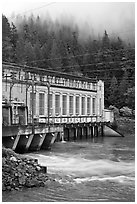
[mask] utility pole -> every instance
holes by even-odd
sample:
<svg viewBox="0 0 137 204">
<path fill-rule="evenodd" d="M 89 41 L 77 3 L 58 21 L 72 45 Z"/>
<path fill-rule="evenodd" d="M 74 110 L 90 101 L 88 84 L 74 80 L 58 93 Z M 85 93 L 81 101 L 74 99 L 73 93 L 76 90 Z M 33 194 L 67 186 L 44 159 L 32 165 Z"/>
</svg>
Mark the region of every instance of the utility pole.
<svg viewBox="0 0 137 204">
<path fill-rule="evenodd" d="M 34 76 L 31 77 L 33 77 L 32 80 L 32 134 L 35 134 L 34 119 Z"/>
</svg>

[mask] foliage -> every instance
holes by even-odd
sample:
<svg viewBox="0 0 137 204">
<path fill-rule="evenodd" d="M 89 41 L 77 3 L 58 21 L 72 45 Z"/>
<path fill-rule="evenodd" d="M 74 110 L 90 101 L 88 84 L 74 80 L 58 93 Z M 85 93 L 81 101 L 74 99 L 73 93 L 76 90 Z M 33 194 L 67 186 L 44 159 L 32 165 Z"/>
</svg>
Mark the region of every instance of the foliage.
<svg viewBox="0 0 137 204">
<path fill-rule="evenodd" d="M 51 69 L 58 71 L 70 73 L 82 76 L 82 75 L 103 80 L 105 83 L 105 106 L 114 105 L 120 108 L 124 106 L 128 106 L 134 108 L 134 104 L 135 98 L 134 94 L 135 80 L 135 49 L 126 43 L 118 36 L 115 38 L 110 38 L 106 30 L 105 31 L 101 38 L 93 38 L 90 34 L 90 38 L 83 39 L 79 37 L 79 28 L 74 23 L 70 26 L 69 24 L 62 24 L 57 21 L 53 22 L 49 16 L 47 16 L 45 21 L 38 16 L 34 18 L 33 14 L 29 17 L 16 16 L 14 23 L 10 24 L 7 18 L 3 14 L 2 19 L 2 53 L 3 61 L 13 62 L 25 65 L 37 66 L 46 69 Z"/>
</svg>

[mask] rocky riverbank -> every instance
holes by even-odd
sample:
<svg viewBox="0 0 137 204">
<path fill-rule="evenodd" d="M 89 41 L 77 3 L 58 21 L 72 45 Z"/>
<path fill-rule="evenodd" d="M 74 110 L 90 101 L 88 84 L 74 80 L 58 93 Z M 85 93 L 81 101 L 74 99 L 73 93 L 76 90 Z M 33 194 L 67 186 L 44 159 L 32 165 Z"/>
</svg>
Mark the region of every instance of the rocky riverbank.
<svg viewBox="0 0 137 204">
<path fill-rule="evenodd" d="M 29 188 L 41 186 L 45 186 L 48 179 L 48 177 L 46 173 L 47 168 L 39 165 L 37 160 L 35 159 L 29 159 L 24 157 L 24 156 L 17 154 L 13 151 L 11 149 L 7 149 L 3 147 L 2 150 L 2 189 L 3 191 L 10 190 L 18 190 L 25 187 Z"/>
<path fill-rule="evenodd" d="M 122 133 L 122 134 L 126 136 L 127 135 L 131 134 L 135 134 L 135 119 L 134 118 L 124 117 L 116 117 L 116 121 L 118 129 L 118 131 Z"/>
</svg>

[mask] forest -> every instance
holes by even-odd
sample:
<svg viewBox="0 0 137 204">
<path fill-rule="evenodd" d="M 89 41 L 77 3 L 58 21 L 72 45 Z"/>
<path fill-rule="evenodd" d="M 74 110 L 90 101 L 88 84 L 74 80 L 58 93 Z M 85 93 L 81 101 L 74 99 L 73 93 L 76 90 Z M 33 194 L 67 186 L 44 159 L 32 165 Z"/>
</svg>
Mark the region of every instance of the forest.
<svg viewBox="0 0 137 204">
<path fill-rule="evenodd" d="M 78 26 L 74 24 L 70 25 L 71 24 L 60 23 L 57 19 L 54 23 L 50 18 L 43 20 L 39 16 L 35 17 L 32 15 L 28 17 L 26 16 L 16 16 L 14 23 L 9 20 L 5 15 L 2 15 L 2 62 L 11 62 L 22 65 L 26 65 L 36 67 L 73 74 L 103 80 L 105 84 L 105 107 L 109 107 L 110 104 L 119 108 L 126 106 L 134 110 L 135 108 L 135 50 L 134 46 L 122 40 L 119 36 L 110 38 L 106 29 L 100 38 L 90 35 L 86 38 L 81 38 Z"/>
</svg>

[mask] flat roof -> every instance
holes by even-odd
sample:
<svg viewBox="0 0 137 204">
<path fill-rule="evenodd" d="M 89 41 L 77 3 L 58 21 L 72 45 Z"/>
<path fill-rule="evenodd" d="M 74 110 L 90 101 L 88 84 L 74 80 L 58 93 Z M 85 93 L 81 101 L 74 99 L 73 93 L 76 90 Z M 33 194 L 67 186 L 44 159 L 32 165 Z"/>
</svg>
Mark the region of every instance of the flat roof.
<svg viewBox="0 0 137 204">
<path fill-rule="evenodd" d="M 47 69 L 37 67 L 33 67 L 25 65 L 20 65 L 15 63 L 3 62 L 2 61 L 2 65 L 9 66 L 12 68 L 15 68 L 17 71 L 19 68 L 24 69 L 22 70 L 29 72 L 27 71 L 38 74 L 42 74 L 54 76 L 61 77 L 68 79 L 69 77 L 69 79 L 73 79 L 83 81 L 96 83 L 97 81 L 97 79 L 89 78 L 90 77 L 78 76 L 76 75 L 63 72 L 60 72 Z"/>
</svg>

